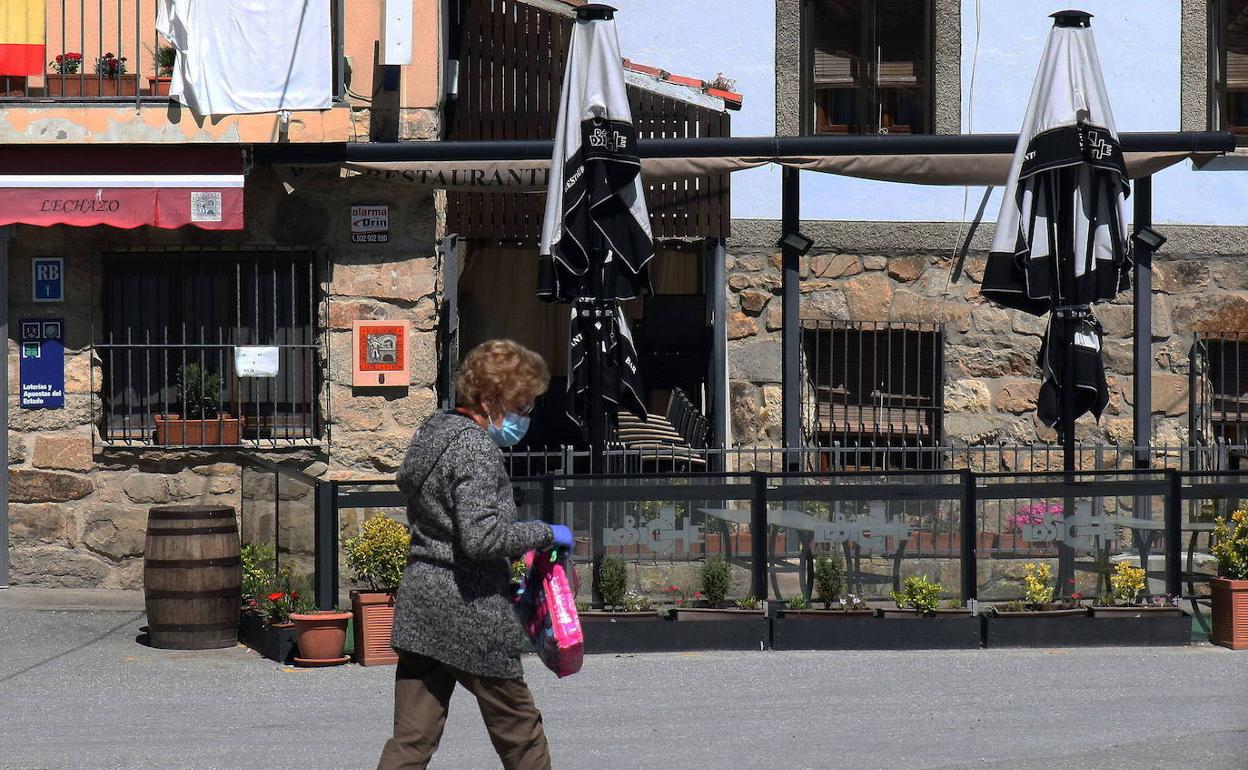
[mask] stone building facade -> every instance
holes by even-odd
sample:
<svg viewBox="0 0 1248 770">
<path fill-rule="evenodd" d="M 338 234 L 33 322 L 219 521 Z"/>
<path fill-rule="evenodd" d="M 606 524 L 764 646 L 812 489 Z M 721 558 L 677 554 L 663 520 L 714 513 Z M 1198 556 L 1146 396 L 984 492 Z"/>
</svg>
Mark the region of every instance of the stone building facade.
<svg viewBox="0 0 1248 770">
<path fill-rule="evenodd" d="M 9 340 L 10 578 L 13 584 L 134 588 L 142 586 L 142 558 L 148 507 L 168 503 L 224 504 L 240 510 L 245 542 L 271 541 L 274 537 L 273 490 L 253 486 L 272 482 L 240 465 L 241 450 L 190 450 L 108 445 L 100 429 L 104 375 L 98 339 L 108 301 L 102 290 L 102 254 L 125 249 L 236 252 L 244 261 L 250 249 L 286 249 L 318 255 L 318 366 L 324 370 L 318 394 L 323 420 L 317 442 L 254 452 L 258 457 L 324 478 L 373 478 L 396 471 L 413 429 L 435 408 L 437 306 L 439 301 L 438 209 L 434 195 L 363 177 L 343 179 L 330 170 L 302 183 L 296 194 L 286 195 L 271 169 L 254 169 L 246 181 L 246 230 L 222 232 L 17 227 L 10 249 L 10 286 L 29 287 L 32 257 L 64 254 L 67 275 L 65 303 L 55 309 L 31 304 L 29 294 L 12 293 L 9 323 L 22 318 L 57 315 L 66 321 L 65 408 L 33 411 L 19 408 L 17 343 Z M 408 320 L 412 385 L 399 388 L 353 388 L 351 326 L 356 319 Z M 312 528 L 310 490 L 287 486 L 282 493 L 288 511 L 277 536 L 283 548 L 299 554 L 310 552 Z M 389 243 L 352 244 L 348 219 L 351 204 L 389 204 L 392 229 Z M 349 534 L 356 520 L 350 517 L 343 523 Z"/>
<path fill-rule="evenodd" d="M 991 233 L 978 233 L 959 282 L 951 282 L 956 227 L 932 224 L 844 223 L 804 223 L 803 229 L 819 234 L 812 250 L 801 260 L 801 319 L 818 320 L 942 323 L 945 333 L 944 430 L 939 443 L 981 445 L 1053 444 L 1057 433 L 1039 422 L 1035 414 L 1040 375 L 1036 362 L 1045 328 L 1045 319 L 993 306 L 978 293 Z M 1248 332 L 1248 279 L 1233 228 L 1162 227 L 1173 240 L 1153 258 L 1152 414 L 1154 444 L 1175 447 L 1189 442 L 1189 377 L 1193 342 L 1198 334 Z M 728 248 L 728 355 L 733 443 L 746 447 L 775 447 L 781 444 L 781 274 L 774 222 L 737 221 Z M 1103 348 L 1110 394 L 1109 406 L 1099 422 L 1087 414 L 1076 423 L 1079 442 L 1124 446 L 1132 445 L 1132 294 L 1127 290 L 1111 304 L 1097 306 L 1096 313 L 1104 328 Z"/>
</svg>

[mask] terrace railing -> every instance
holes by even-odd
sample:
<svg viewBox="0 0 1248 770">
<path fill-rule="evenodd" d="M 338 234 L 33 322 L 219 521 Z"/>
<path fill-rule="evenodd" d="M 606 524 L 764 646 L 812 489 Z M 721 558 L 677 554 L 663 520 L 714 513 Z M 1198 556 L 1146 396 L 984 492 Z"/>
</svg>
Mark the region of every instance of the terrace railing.
<svg viewBox="0 0 1248 770">
<path fill-rule="evenodd" d="M 923 575 L 942 584 L 945 597 L 961 602 L 1000 602 L 1021 598 L 1023 564 L 1040 562 L 1059 567 L 1064 550 L 1074 568 L 1066 584 L 1055 586 L 1060 596 L 1078 592 L 1089 599 L 1108 592 L 1109 569 L 1120 560 L 1136 561 L 1147 571 L 1146 594 L 1184 598 L 1204 624 L 1208 580 L 1215 574 L 1209 543 L 1215 518 L 1241 506 L 1248 497 L 1248 471 L 1117 470 L 1064 472 L 977 471 L 963 469 L 836 473 L 692 473 L 523 478 L 513 481 L 520 518 L 566 524 L 577 539 L 571 557 L 593 602 L 602 603 L 597 566 L 607 557 L 621 558 L 629 565 L 630 587 L 657 601 L 692 598 L 700 562 L 713 555 L 730 563 L 735 580 L 729 597 L 782 601 L 814 593 L 814 565 L 821 556 L 838 557 L 845 567 L 846 589 L 869 601 L 883 601 L 910 576 Z M 389 480 L 320 483 L 317 494 L 318 547 L 336 550 L 317 554 L 317 565 L 337 564 L 336 542 L 327 533 L 338 532 L 340 511 L 382 510 L 401 518 L 406 501 Z"/>
<path fill-rule="evenodd" d="M 121 102 L 166 101 L 173 62 L 172 48 L 156 31 L 157 0 L 49 0 L 46 4 L 46 55 L 49 65 L 44 73 L 24 77 L 0 75 L 0 102 Z M 336 97 L 345 99 L 344 16 L 345 0 L 331 0 L 333 74 Z"/>
</svg>

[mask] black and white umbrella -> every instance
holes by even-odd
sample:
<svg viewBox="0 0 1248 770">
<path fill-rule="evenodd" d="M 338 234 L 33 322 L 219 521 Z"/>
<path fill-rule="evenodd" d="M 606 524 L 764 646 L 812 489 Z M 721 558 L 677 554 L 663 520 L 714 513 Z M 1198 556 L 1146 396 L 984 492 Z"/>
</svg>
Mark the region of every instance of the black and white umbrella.
<svg viewBox="0 0 1248 770">
<path fill-rule="evenodd" d="M 604 402 L 612 410 L 623 407 L 645 417 L 636 352 L 618 301 L 635 298 L 650 288 L 647 265 L 655 253 L 640 173 L 640 165 L 612 7 L 594 3 L 578 7 L 563 82 L 539 256 L 539 297 L 548 302 L 573 302 L 568 379 L 569 413 L 580 425 L 582 414 L 590 419 L 592 442 Z"/>
<path fill-rule="evenodd" d="M 1016 149 L 980 291 L 997 304 L 1036 315 L 1051 314 L 1039 360 L 1043 380 L 1036 413 L 1044 424 L 1061 429 L 1069 448 L 1073 421 L 1088 411 L 1099 419 L 1109 399 L 1101 354 L 1101 327 L 1089 306 L 1112 298 L 1129 286 L 1130 242 L 1126 228 L 1125 199 L 1129 194 L 1128 176 L 1099 64 L 1088 13 L 1077 11 L 1058 12 L 1045 48 Z"/>
</svg>

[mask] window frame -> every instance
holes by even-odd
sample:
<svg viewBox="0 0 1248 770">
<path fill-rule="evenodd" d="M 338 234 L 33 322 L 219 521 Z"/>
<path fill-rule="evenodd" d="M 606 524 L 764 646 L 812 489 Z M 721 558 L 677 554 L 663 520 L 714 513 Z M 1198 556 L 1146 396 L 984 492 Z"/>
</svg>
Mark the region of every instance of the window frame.
<svg viewBox="0 0 1248 770">
<path fill-rule="evenodd" d="M 1243 445 L 1248 438 L 1248 333 L 1228 331 L 1198 331 L 1192 349 L 1189 418 L 1190 443 L 1194 446 Z M 1226 390 L 1228 383 L 1241 391 L 1237 393 Z"/>
<path fill-rule="evenodd" d="M 821 131 L 814 79 L 814 31 L 815 17 L 822 0 L 802 0 L 800 18 L 800 58 L 799 86 L 801 135 L 838 134 L 839 132 Z M 926 77 L 922 86 L 924 130 L 902 135 L 932 135 L 937 133 L 936 81 L 937 77 L 936 0 L 916 0 L 924 4 L 924 16 L 922 38 L 925 56 Z M 878 64 L 868 77 L 870 87 L 854 86 L 857 108 L 864 117 L 864 130 L 859 132 L 847 131 L 848 135 L 889 135 L 890 131 L 881 131 Z M 876 10 L 877 0 L 856 0 L 862 9 L 863 38 L 868 40 L 862 44 L 862 51 L 875 50 L 878 56 Z"/>
<path fill-rule="evenodd" d="M 869 454 L 873 451 L 898 452 L 942 447 L 944 438 L 945 354 L 949 338 L 943 322 L 873 321 L 803 318 L 801 322 L 803 404 L 807 437 L 818 447 L 835 444 L 848 448 L 856 447 Z M 882 416 L 890 426 L 898 411 L 904 426 L 910 417 L 927 428 L 927 436 L 894 431 L 880 422 Z M 869 413 L 873 430 L 850 430 L 856 412 L 858 426 L 864 427 Z M 839 404 L 844 410 L 844 425 L 837 431 L 835 409 Z M 832 383 L 839 371 L 847 382 L 839 392 Z M 900 392 L 890 387 L 881 391 L 879 381 L 882 377 L 888 384 L 901 384 Z M 827 430 L 823 430 L 821 406 L 827 404 Z M 820 398 L 820 388 L 831 390 L 828 398 Z M 915 346 L 912 353 L 907 349 L 912 336 Z M 914 365 L 913 384 L 907 368 Z M 902 367 L 900 372 L 893 371 L 899 359 Z M 862 365 L 870 361 L 870 374 Z"/>
<path fill-rule="evenodd" d="M 1248 136 L 1248 122 L 1232 128 L 1229 118 L 1230 93 L 1227 81 L 1227 69 L 1229 44 L 1226 27 L 1229 16 L 1228 9 L 1229 0 L 1210 0 L 1207 4 L 1208 44 L 1207 69 L 1207 117 L 1210 130 L 1229 131 L 1237 136 Z M 1244 100 L 1248 103 L 1248 84 L 1240 88 Z"/>
<path fill-rule="evenodd" d="M 274 246 L 206 246 L 176 248 L 108 248 L 98 252 L 100 312 L 92 314 L 91 349 L 99 368 L 100 381 L 97 387 L 92 369 L 93 421 L 102 447 L 179 451 L 190 448 L 255 450 L 326 447 L 330 439 L 331 415 L 328 391 L 328 294 L 325 283 L 329 262 L 323 250 Z M 223 280 L 232 283 L 225 291 L 234 295 L 234 307 L 226 310 L 230 323 L 218 327 L 229 339 L 206 343 L 184 340 L 130 342 L 110 338 L 110 331 L 144 326 L 144 318 L 130 328 L 124 320 L 115 327 L 114 264 L 150 263 L 145 276 L 158 283 L 168 280 L 170 262 L 197 258 L 232 266 L 220 271 Z M 122 395 L 122 410 L 115 410 L 115 387 L 110 385 L 110 371 L 131 375 L 129 361 L 117 363 L 117 356 L 156 355 L 169 359 L 174 349 L 205 347 L 220 349 L 206 354 L 221 360 L 223 404 L 239 405 L 241 437 L 237 443 L 191 442 L 188 430 L 181 443 L 158 443 L 152 429 L 157 414 L 173 414 L 173 400 L 162 395 L 159 401 L 151 401 L 152 393 L 177 392 L 176 375 L 170 373 L 168 360 L 164 361 L 163 381 L 151 392 L 135 396 L 131 404 L 124 403 L 132 394 Z M 233 373 L 235 347 L 263 345 L 279 347 L 279 361 L 286 362 L 291 355 L 299 355 L 298 373 L 286 364 L 275 382 L 249 382 Z M 240 316 L 248 304 L 242 293 L 248 267 L 253 267 L 252 275 L 271 284 L 275 301 L 272 307 L 252 306 L 255 324 Z M 289 286 L 279 285 L 279 263 L 291 264 Z M 216 296 L 206 322 L 223 320 L 212 316 L 224 307 Z M 150 359 L 136 365 L 160 370 L 163 365 Z M 275 412 L 265 414 L 261 408 L 271 403 Z M 302 341 L 291 341 L 292 330 L 297 330 Z M 261 303 L 256 282 L 253 302 Z M 128 422 L 124 428 L 114 425 L 117 418 Z M 272 329 L 265 327 L 271 310 Z M 273 339 L 259 338 L 267 330 Z M 150 391 L 155 383 L 147 382 L 144 388 Z M 184 355 L 184 363 L 198 363 Z M 245 399 L 240 395 L 246 388 L 250 395 Z M 293 407 L 281 413 L 279 405 Z"/>
</svg>

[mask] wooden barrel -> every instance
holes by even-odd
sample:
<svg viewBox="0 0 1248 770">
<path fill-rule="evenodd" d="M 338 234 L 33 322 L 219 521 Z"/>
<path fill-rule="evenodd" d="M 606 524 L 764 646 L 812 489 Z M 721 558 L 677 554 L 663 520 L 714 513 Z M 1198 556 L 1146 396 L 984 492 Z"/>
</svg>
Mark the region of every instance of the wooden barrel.
<svg viewBox="0 0 1248 770">
<path fill-rule="evenodd" d="M 171 649 L 207 649 L 231 647 L 237 643 L 241 598 L 241 573 L 240 540 L 234 510 L 227 506 L 156 506 L 149 510 L 144 567 L 145 599 L 151 647 Z"/>
</svg>

